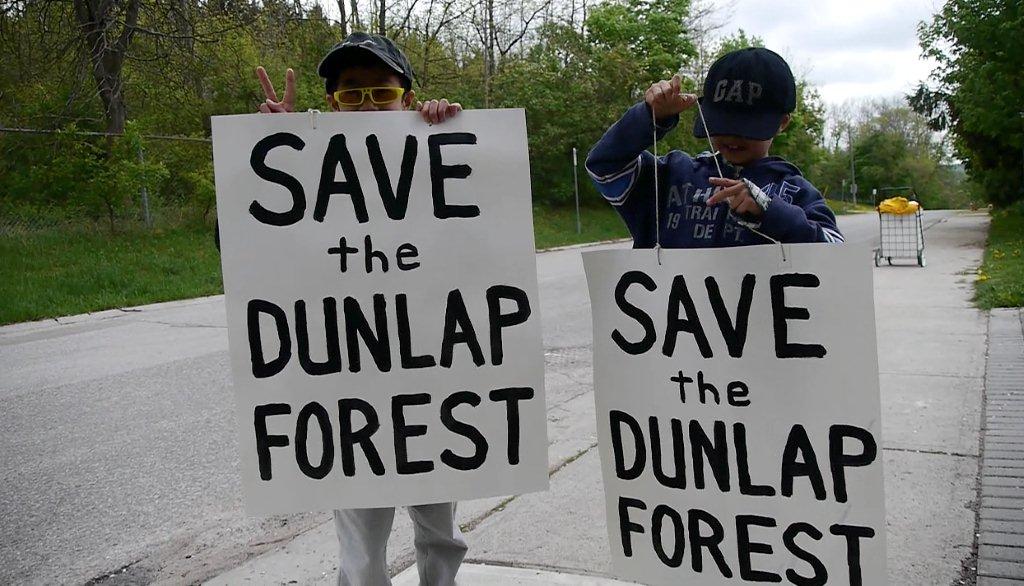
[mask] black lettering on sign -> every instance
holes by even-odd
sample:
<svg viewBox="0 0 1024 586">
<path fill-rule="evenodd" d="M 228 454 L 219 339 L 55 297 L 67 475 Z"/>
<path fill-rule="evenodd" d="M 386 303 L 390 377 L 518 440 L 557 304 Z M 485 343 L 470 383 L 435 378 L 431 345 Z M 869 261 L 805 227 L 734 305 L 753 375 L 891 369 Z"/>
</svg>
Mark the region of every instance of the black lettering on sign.
<svg viewBox="0 0 1024 586">
<path fill-rule="evenodd" d="M 449 449 L 445 449 L 440 456 L 442 462 L 453 469 L 465 471 L 478 469 L 485 461 L 488 450 L 488 444 L 485 437 L 476 427 L 455 418 L 454 409 L 460 405 L 467 404 L 473 407 L 477 407 L 481 401 L 480 395 L 467 391 L 460 391 L 452 394 L 443 401 L 441 406 L 440 419 L 443 425 L 449 430 L 470 440 L 474 447 L 474 453 L 469 456 L 459 456 Z"/>
<path fill-rule="evenodd" d="M 733 431 L 736 455 L 739 489 L 741 494 L 751 496 L 774 496 L 776 492 L 773 486 L 752 484 L 750 477 L 748 455 L 748 449 L 745 428 L 744 424 L 738 422 L 733 424 Z"/>
<path fill-rule="evenodd" d="M 676 510 L 666 505 L 657 505 L 652 512 L 652 524 L 651 535 L 655 552 L 662 563 L 669 567 L 674 568 L 681 566 L 685 550 L 685 544 L 686 540 L 683 520 Z M 663 530 L 662 526 L 666 516 L 669 520 L 672 534 L 672 554 L 667 553 L 664 543 Z"/>
<path fill-rule="evenodd" d="M 830 531 L 833 535 L 845 537 L 847 544 L 847 558 L 850 586 L 863 586 L 862 572 L 860 560 L 860 539 L 865 538 L 873 538 L 875 535 L 875 531 L 869 527 L 835 524 L 830 527 Z"/>
<path fill-rule="evenodd" d="M 423 436 L 427 434 L 427 426 L 422 424 L 410 425 L 406 423 L 404 407 L 411 406 L 426 405 L 431 402 L 431 396 L 427 392 L 418 394 L 395 395 L 392 399 L 392 419 L 394 431 L 394 442 L 396 461 L 396 469 L 399 475 L 409 475 L 429 472 L 434 469 L 434 462 L 427 460 L 420 460 L 410 461 L 408 453 L 408 438 Z"/>
<path fill-rule="evenodd" d="M 648 291 L 652 292 L 656 290 L 657 286 L 653 279 L 645 273 L 638 271 L 628 271 L 621 276 L 616 286 L 614 296 L 616 304 L 623 313 L 638 322 L 644 331 L 644 336 L 639 341 L 631 342 L 625 339 L 618 329 L 614 330 L 611 335 L 612 340 L 625 352 L 632 355 L 642 354 L 652 348 L 656 340 L 656 333 L 653 320 L 648 314 L 641 309 L 629 303 L 626 299 L 626 292 L 632 284 L 639 284 Z"/>
<path fill-rule="evenodd" d="M 342 273 L 347 272 L 347 259 L 350 254 L 358 253 L 359 249 L 348 245 L 346 237 L 342 236 L 339 240 L 339 245 L 336 247 L 331 247 L 326 250 L 328 254 L 339 254 L 339 268 Z"/>
<path fill-rule="evenodd" d="M 396 295 L 396 315 L 399 344 L 400 361 L 402 369 L 430 368 L 436 365 L 436 359 L 431 355 L 414 355 L 412 346 L 407 294 L 401 293 Z"/>
<path fill-rule="evenodd" d="M 251 299 L 247 305 L 247 327 L 252 371 L 255 378 L 264 378 L 279 374 L 287 364 L 291 356 L 291 339 L 286 315 L 283 309 L 271 302 L 258 299 Z M 274 320 L 279 341 L 279 355 L 268 363 L 264 354 L 259 320 L 261 314 L 269 315 Z"/>
<path fill-rule="evenodd" d="M 704 280 L 710 302 L 727 346 L 729 355 L 733 357 L 741 357 L 747 336 L 750 308 L 751 308 L 756 279 L 755 274 L 746 274 L 743 278 L 741 285 L 741 292 L 737 307 L 735 323 L 731 320 L 716 279 L 710 275 Z"/>
<path fill-rule="evenodd" d="M 387 256 L 384 252 L 373 248 L 371 235 L 367 234 L 364 238 L 364 265 L 365 271 L 368 275 L 373 272 L 373 259 L 379 260 L 381 264 L 381 271 L 385 273 L 389 271 L 389 264 Z"/>
<path fill-rule="evenodd" d="M 626 480 L 633 480 L 640 476 L 646 464 L 646 449 L 640 424 L 630 415 L 624 412 L 612 409 L 609 413 L 609 419 L 616 474 L 619 479 Z M 634 460 L 628 468 L 625 463 L 625 455 L 623 450 L 622 431 L 623 423 L 628 427 L 633 437 Z"/>
<path fill-rule="evenodd" d="M 685 384 L 694 382 L 694 378 L 685 376 L 682 370 L 679 370 L 676 376 L 670 377 L 670 381 L 678 384 L 680 399 L 682 403 L 686 403 Z"/>
<path fill-rule="evenodd" d="M 305 303 L 302 299 L 295 302 L 295 315 L 296 341 L 300 365 L 307 374 L 315 376 L 336 373 L 340 372 L 342 367 L 338 329 L 338 323 L 337 300 L 331 296 L 323 299 L 326 358 L 323 362 L 315 362 L 310 355 L 310 346 L 308 330 L 308 322 Z"/>
<path fill-rule="evenodd" d="M 662 452 L 662 441 L 659 426 L 659 422 L 657 416 L 649 416 L 649 430 L 651 449 L 651 456 L 654 476 L 661 485 L 672 488 L 686 489 L 685 449 L 684 434 L 681 420 L 674 418 L 670 419 L 671 435 L 670 442 L 675 471 L 675 475 L 671 476 L 665 473 Z"/>
<path fill-rule="evenodd" d="M 307 205 L 302 185 L 296 178 L 283 171 L 269 167 L 266 163 L 266 158 L 270 150 L 282 146 L 287 146 L 297 150 L 302 150 L 305 145 L 304 141 L 294 134 L 281 132 L 273 134 L 263 138 L 254 145 L 250 158 L 250 165 L 255 174 L 262 179 L 285 187 L 292 196 L 292 207 L 284 212 L 275 212 L 267 209 L 255 199 L 250 205 L 249 213 L 258 221 L 264 224 L 275 226 L 287 226 L 302 220 Z"/>
<path fill-rule="evenodd" d="M 345 318 L 346 342 L 350 373 L 358 373 L 361 369 L 360 338 L 370 352 L 379 372 L 389 372 L 391 368 L 391 360 L 386 307 L 386 298 L 382 293 L 373 294 L 374 322 L 375 326 L 371 328 L 357 300 L 352 297 L 346 297 L 343 302 L 343 306 Z"/>
<path fill-rule="evenodd" d="M 732 572 L 725 560 L 721 547 L 725 534 L 723 526 L 716 517 L 706 511 L 694 508 L 688 512 L 688 526 L 691 554 L 691 566 L 694 572 L 701 573 L 703 569 L 703 549 L 707 549 L 723 577 L 732 578 Z M 711 528 L 711 533 L 705 536 L 701 531 L 701 525 Z"/>
<path fill-rule="evenodd" d="M 714 442 L 712 443 L 704 431 L 699 421 L 691 420 L 689 424 L 689 433 L 691 446 L 694 477 L 693 484 L 696 489 L 705 489 L 705 475 L 704 464 L 706 460 L 710 464 L 711 470 L 720 490 L 725 493 L 730 491 L 730 472 L 728 462 L 728 443 L 726 437 L 726 430 L 724 421 L 715 421 L 713 425 Z"/>
<path fill-rule="evenodd" d="M 845 471 L 846 467 L 858 467 L 870 465 L 875 459 L 877 455 L 877 445 L 874 438 L 870 432 L 862 428 L 848 425 L 832 425 L 829 430 L 830 464 L 836 501 L 840 503 L 848 502 Z M 844 442 L 847 438 L 859 441 L 863 450 L 858 454 L 847 454 L 844 450 Z"/>
<path fill-rule="evenodd" d="M 531 314 L 530 304 L 526 292 L 514 286 L 496 285 L 486 289 L 486 299 L 488 307 L 490 331 L 491 363 L 496 366 L 503 363 L 503 350 L 502 329 L 525 323 Z M 501 304 L 502 299 L 514 302 L 516 307 L 514 311 L 507 313 L 502 313 Z"/>
<path fill-rule="evenodd" d="M 520 460 L 520 427 L 519 402 L 534 399 L 534 389 L 527 387 L 510 387 L 492 390 L 489 394 L 489 399 L 493 402 L 506 402 L 506 419 L 508 434 L 507 457 L 509 465 L 518 465 Z"/>
<path fill-rule="evenodd" d="M 741 579 L 748 582 L 773 583 L 782 583 L 782 578 L 779 574 L 762 570 L 757 570 L 752 567 L 751 554 L 758 554 L 771 555 L 774 551 L 770 544 L 750 541 L 750 526 L 770 528 L 776 527 L 776 520 L 768 517 L 753 515 L 738 515 L 736 518 L 739 573 Z"/>
<path fill-rule="evenodd" d="M 379 142 L 376 135 L 371 134 L 366 137 L 366 144 L 370 161 L 376 180 L 381 198 L 388 217 L 394 220 L 404 220 L 407 211 L 411 186 L 417 153 L 417 138 L 411 135 L 407 135 L 401 166 L 400 174 L 396 192 L 392 187 L 392 182 L 382 155 Z"/>
<path fill-rule="evenodd" d="M 727 386 L 727 400 L 730 405 L 738 407 L 750 406 L 751 401 L 745 397 L 749 397 L 749 389 L 747 385 L 740 381 L 732 381 Z"/>
<path fill-rule="evenodd" d="M 372 472 L 377 476 L 384 476 L 385 468 L 378 452 L 372 441 L 372 436 L 380 428 L 379 419 L 373 407 L 367 402 L 361 399 L 351 398 L 338 400 L 339 418 L 339 447 L 341 455 L 343 473 L 348 477 L 355 476 L 355 467 L 354 446 L 358 444 L 362 450 Z M 353 430 L 352 414 L 357 411 L 362 415 L 365 421 L 364 425 L 358 430 Z"/>
<path fill-rule="evenodd" d="M 473 325 L 461 293 L 457 288 L 449 292 L 447 300 L 440 360 L 440 366 L 447 368 L 452 367 L 454 348 L 456 344 L 465 344 L 470 351 L 476 366 L 481 366 L 486 362 Z"/>
<path fill-rule="evenodd" d="M 645 531 L 643 526 L 637 523 L 632 522 L 629 518 L 629 509 L 633 508 L 641 510 L 647 510 L 646 504 L 642 501 L 628 497 L 620 496 L 618 500 L 618 511 L 620 531 L 623 552 L 625 557 L 632 557 L 633 553 L 631 539 L 631 533 L 643 534 Z"/>
<path fill-rule="evenodd" d="M 692 335 L 701 353 L 704 358 L 711 358 L 713 353 L 703 328 L 693 300 L 688 291 L 684 275 L 677 275 L 673 280 L 669 296 L 666 324 L 666 333 L 662 351 L 665 356 L 671 357 L 674 352 L 679 332 L 686 332 Z M 680 304 L 685 314 L 685 318 L 680 317 L 679 312 Z"/>
<path fill-rule="evenodd" d="M 793 584 L 797 586 L 824 586 L 828 580 L 828 572 L 823 563 L 813 554 L 802 548 L 795 540 L 798 534 L 805 533 L 816 541 L 821 539 L 824 535 L 812 525 L 807 523 L 794 523 L 783 532 L 783 541 L 787 549 L 796 557 L 802 560 L 812 567 L 814 575 L 808 579 L 791 568 L 786 571 L 786 577 Z"/>
<path fill-rule="evenodd" d="M 405 271 L 416 269 L 422 264 L 418 261 L 412 260 L 418 258 L 418 250 L 412 243 L 404 243 L 398 247 L 396 254 L 396 264 L 400 270 Z"/>
<path fill-rule="evenodd" d="M 721 403 L 719 392 L 717 388 L 713 384 L 705 382 L 702 371 L 698 371 L 698 375 L 697 379 L 700 401 L 703 405 L 708 403 L 707 396 L 709 392 L 713 397 L 716 405 Z"/>
<path fill-rule="evenodd" d="M 788 320 L 810 320 L 810 313 L 806 308 L 786 306 L 785 301 L 785 288 L 790 287 L 817 288 L 821 283 L 817 275 L 801 273 L 789 273 L 787 274 L 773 275 L 770 280 L 771 301 L 772 307 L 776 357 L 781 358 L 823 358 L 826 354 L 825 346 L 818 344 L 789 343 L 788 338 Z"/>
<path fill-rule="evenodd" d="M 254 428 L 259 471 L 261 480 L 268 481 L 272 479 L 270 447 L 285 447 L 290 443 L 287 435 L 269 435 L 267 428 L 267 417 L 291 414 L 291 405 L 280 403 L 274 404 L 258 405 L 254 408 Z"/>
<path fill-rule="evenodd" d="M 332 428 L 329 415 L 322 405 L 316 402 L 310 402 L 303 407 L 298 414 L 296 424 L 295 450 L 297 463 L 301 472 L 308 477 L 319 480 L 327 476 L 333 467 L 334 457 L 334 448 Z M 322 449 L 320 463 L 314 467 L 310 461 L 307 447 L 310 418 L 315 418 L 320 429 Z"/>
<path fill-rule="evenodd" d="M 444 180 L 449 179 L 463 179 L 470 176 L 472 169 L 467 165 L 446 165 L 442 163 L 441 147 L 447 145 L 474 145 L 478 142 L 476 135 L 469 133 L 445 133 L 428 136 L 428 148 L 430 164 L 431 190 L 435 217 L 439 219 L 475 217 L 481 215 L 478 207 L 474 205 L 461 205 L 449 204 L 446 200 L 444 189 Z"/>
<path fill-rule="evenodd" d="M 811 484 L 816 499 L 821 501 L 825 500 L 827 496 L 823 478 L 812 444 L 803 426 L 798 424 L 791 428 L 783 453 L 781 468 L 781 494 L 785 497 L 793 497 L 793 479 L 799 476 L 805 476 Z"/>
<path fill-rule="evenodd" d="M 314 220 L 318 222 L 323 222 L 326 215 L 328 204 L 332 195 L 341 194 L 346 194 L 350 196 L 356 217 L 359 223 L 367 223 L 369 219 L 364 196 L 354 164 L 346 145 L 346 139 L 344 134 L 339 134 L 331 137 L 323 158 L 320 180 L 313 216 Z M 335 181 L 336 171 L 340 163 L 344 177 L 343 181 Z"/>
</svg>

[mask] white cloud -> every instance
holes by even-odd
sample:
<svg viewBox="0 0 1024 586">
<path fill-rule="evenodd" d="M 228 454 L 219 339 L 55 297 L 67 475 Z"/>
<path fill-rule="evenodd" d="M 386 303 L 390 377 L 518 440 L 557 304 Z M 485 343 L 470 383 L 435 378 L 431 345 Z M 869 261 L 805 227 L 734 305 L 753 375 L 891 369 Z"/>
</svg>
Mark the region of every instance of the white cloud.
<svg viewBox="0 0 1024 586">
<path fill-rule="evenodd" d="M 761 37 L 767 46 L 785 56 L 795 72 L 811 80 L 827 103 L 837 103 L 852 99 L 876 98 L 907 94 L 930 73 L 934 64 L 921 59 L 917 39 L 917 23 L 930 19 L 938 7 L 932 0 L 780 0 L 772 2 L 753 0 L 736 0 L 734 12 L 722 32 L 729 35 L 741 28 L 751 35 Z"/>
</svg>

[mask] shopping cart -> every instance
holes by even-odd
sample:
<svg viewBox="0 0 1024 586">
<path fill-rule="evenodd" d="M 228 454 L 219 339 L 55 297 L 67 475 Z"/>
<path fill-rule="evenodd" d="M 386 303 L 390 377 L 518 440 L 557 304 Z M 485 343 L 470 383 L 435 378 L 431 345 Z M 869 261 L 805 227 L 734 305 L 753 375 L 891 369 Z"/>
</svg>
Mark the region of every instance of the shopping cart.
<svg viewBox="0 0 1024 586">
<path fill-rule="evenodd" d="M 883 258 L 891 266 L 894 260 L 915 260 L 919 266 L 925 267 L 922 210 L 920 206 L 916 205 L 894 211 L 892 206 L 879 205 L 880 245 L 875 251 L 874 261 L 876 267 L 881 266 Z"/>
</svg>

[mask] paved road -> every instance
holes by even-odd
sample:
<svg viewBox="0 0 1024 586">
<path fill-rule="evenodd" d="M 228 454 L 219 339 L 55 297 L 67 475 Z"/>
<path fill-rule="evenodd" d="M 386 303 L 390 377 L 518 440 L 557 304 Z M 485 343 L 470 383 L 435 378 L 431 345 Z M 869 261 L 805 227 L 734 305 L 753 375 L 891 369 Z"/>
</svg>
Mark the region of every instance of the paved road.
<svg viewBox="0 0 1024 586">
<path fill-rule="evenodd" d="M 322 514 L 249 520 L 242 516 L 222 298 L 216 297 L 0 328 L 0 430 L 0 453 L 4 454 L 0 478 L 0 516 L 4 521 L 0 553 L 0 583 L 78 583 L 104 578 L 106 583 L 206 579 L 323 522 Z M 573 250 L 538 255 L 545 346 L 549 371 L 547 377 L 553 468 L 592 447 L 588 433 L 577 433 L 593 410 L 589 387 L 590 318 L 579 255 Z M 877 240 L 876 215 L 842 216 L 839 224 L 851 243 Z M 468 522 L 483 523 L 494 502 L 477 501 L 462 512 Z M 934 212 L 926 215 L 929 226 L 950 216 L 950 212 Z M 408 551 L 395 553 L 393 565 L 399 568 L 410 560 Z"/>
</svg>

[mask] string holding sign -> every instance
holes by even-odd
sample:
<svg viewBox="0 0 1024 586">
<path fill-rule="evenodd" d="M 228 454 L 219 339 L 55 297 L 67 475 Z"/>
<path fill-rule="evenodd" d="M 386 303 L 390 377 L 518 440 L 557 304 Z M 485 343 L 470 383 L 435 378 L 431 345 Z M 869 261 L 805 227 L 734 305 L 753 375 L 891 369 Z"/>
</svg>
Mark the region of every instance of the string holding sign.
<svg viewBox="0 0 1024 586">
<path fill-rule="evenodd" d="M 655 247 L 658 265 L 662 265 L 661 256 L 660 223 L 660 201 L 658 185 L 658 168 L 657 164 L 658 158 L 658 152 L 657 145 L 658 141 L 657 132 L 657 118 L 653 107 L 651 108 L 652 118 L 653 145 L 654 165 L 653 175 L 654 183 L 654 196 L 656 239 Z"/>
</svg>

